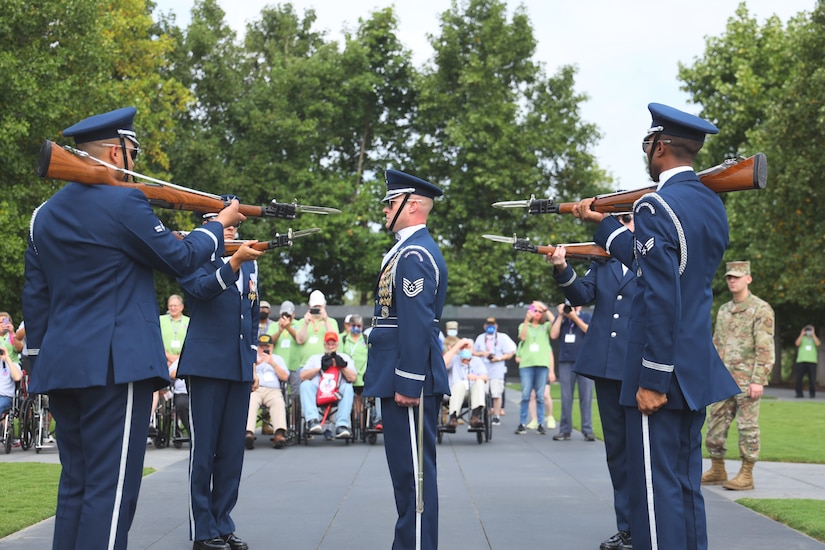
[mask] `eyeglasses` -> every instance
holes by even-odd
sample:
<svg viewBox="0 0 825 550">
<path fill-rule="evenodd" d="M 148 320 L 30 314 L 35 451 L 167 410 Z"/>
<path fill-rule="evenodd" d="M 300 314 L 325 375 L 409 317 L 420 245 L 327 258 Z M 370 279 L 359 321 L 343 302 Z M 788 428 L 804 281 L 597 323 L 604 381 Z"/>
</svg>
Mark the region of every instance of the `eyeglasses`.
<svg viewBox="0 0 825 550">
<path fill-rule="evenodd" d="M 643 140 L 642 143 L 642 149 L 644 153 L 647 153 L 650 146 L 653 142 L 655 140 Z M 670 144 L 672 140 L 668 139 L 662 139 L 657 141 L 657 143 L 659 143 Z"/>
<path fill-rule="evenodd" d="M 126 149 L 129 153 L 133 162 L 137 162 L 136 161 L 141 150 L 139 147 L 133 148 L 126 147 Z M 120 148 L 122 146 L 115 144 L 102 144 L 103 146 L 114 147 Z"/>
<path fill-rule="evenodd" d="M 385 206 L 390 207 L 391 207 L 393 203 L 404 200 L 402 196 L 401 198 L 394 198 L 383 201 L 382 201 Z M 409 199 L 408 198 L 407 203 L 418 202 L 422 202 L 421 200 L 417 199 Z"/>
</svg>

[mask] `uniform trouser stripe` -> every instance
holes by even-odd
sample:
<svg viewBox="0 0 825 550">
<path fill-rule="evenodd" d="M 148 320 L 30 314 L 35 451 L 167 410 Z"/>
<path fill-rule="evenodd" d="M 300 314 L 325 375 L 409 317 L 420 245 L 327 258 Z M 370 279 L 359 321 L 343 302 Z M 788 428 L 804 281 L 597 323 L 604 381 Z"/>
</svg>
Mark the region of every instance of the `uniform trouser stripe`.
<svg viewBox="0 0 825 550">
<path fill-rule="evenodd" d="M 642 439 L 643 447 L 646 495 L 649 525 L 651 546 L 651 550 L 658 550 L 658 546 L 656 528 L 656 521 L 653 486 L 651 458 L 651 453 L 649 427 L 649 417 L 645 414 L 641 414 L 642 424 Z"/>
<path fill-rule="evenodd" d="M 129 446 L 134 396 L 134 390 L 133 383 L 128 383 L 127 398 L 122 442 L 118 473 L 118 478 L 108 543 L 108 549 L 113 550 L 115 546 L 121 504 L 123 493 L 123 489 Z"/>
<path fill-rule="evenodd" d="M 417 500 L 422 488 L 419 483 L 419 473 L 421 466 L 418 461 L 418 451 L 417 432 L 415 422 L 414 407 L 408 407 L 409 430 L 412 455 L 413 470 L 415 474 L 415 488 Z M 421 526 L 422 514 L 416 512 L 416 549 L 420 550 L 421 544 Z M 419 403 L 420 408 L 424 403 Z"/>
</svg>

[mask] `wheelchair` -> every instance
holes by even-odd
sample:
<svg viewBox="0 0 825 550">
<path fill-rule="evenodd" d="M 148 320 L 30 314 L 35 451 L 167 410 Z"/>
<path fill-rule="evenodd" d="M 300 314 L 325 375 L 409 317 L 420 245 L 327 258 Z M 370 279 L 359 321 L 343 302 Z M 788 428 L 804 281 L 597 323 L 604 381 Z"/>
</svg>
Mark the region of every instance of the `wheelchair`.
<svg viewBox="0 0 825 550">
<path fill-rule="evenodd" d="M 338 414 L 338 401 L 317 405 L 322 411 L 322 417 L 320 421 L 324 439 L 328 441 L 338 439 L 344 439 L 347 446 L 353 438 L 353 412 L 350 413 L 350 434 L 348 437 L 340 438 L 335 437 L 335 427 L 330 419 Z M 301 410 L 300 435 L 300 439 L 306 447 L 309 443 L 317 434 L 310 433 L 309 426 L 309 422 Z"/>
<path fill-rule="evenodd" d="M 48 443 L 53 433 L 50 429 L 50 413 L 48 405 L 48 396 L 40 394 L 29 394 L 23 401 L 20 411 L 20 427 L 21 431 L 20 438 L 21 446 L 23 450 L 33 447 L 38 455 L 43 448 L 50 448 L 54 446 Z"/>
<path fill-rule="evenodd" d="M 365 397 L 361 395 L 356 397 L 353 407 L 353 420 L 352 424 L 353 428 L 353 438 L 355 441 L 368 442 L 373 446 L 377 441 L 377 436 L 383 433 L 382 425 L 375 422 L 376 401 L 376 397 Z"/>
<path fill-rule="evenodd" d="M 15 382 L 15 390 L 10 408 L 6 411 L 2 412 L 2 442 L 5 454 L 10 454 L 12 447 L 15 446 L 15 441 L 24 451 L 29 447 L 23 448 L 22 437 L 21 406 L 25 398 L 26 387 L 25 376 L 23 381 Z"/>
<path fill-rule="evenodd" d="M 292 446 L 301 441 L 301 421 L 300 396 L 292 394 L 290 384 L 284 381 L 281 385 L 281 390 L 283 394 L 286 416 L 285 446 Z M 272 425 L 268 407 L 262 405 L 259 409 L 257 417 L 257 421 L 263 426 L 268 426 L 274 434 L 274 426 Z M 272 436 L 269 441 L 274 440 Z"/>
<path fill-rule="evenodd" d="M 171 445 L 178 449 L 182 448 L 183 443 L 189 442 L 189 437 L 182 422 L 178 416 L 176 410 L 174 403 L 175 397 L 171 387 L 163 389 L 158 401 L 158 406 L 154 414 L 154 421 L 155 431 L 152 437 L 153 444 L 156 448 L 161 449 Z"/>
<path fill-rule="evenodd" d="M 468 427 L 468 432 L 476 434 L 478 444 L 485 442 L 489 442 L 492 438 L 492 418 L 491 414 L 492 406 L 492 397 L 488 383 L 485 394 L 484 403 L 482 410 L 482 425 L 478 427 L 474 427 L 470 426 L 470 419 L 472 411 L 469 405 L 469 393 L 466 397 L 459 411 L 457 418 L 464 421 Z M 445 395 L 442 401 L 441 413 L 438 417 L 437 434 L 437 444 L 442 443 L 444 433 L 455 433 L 456 429 L 449 426 L 447 423 L 449 416 L 449 396 Z"/>
</svg>

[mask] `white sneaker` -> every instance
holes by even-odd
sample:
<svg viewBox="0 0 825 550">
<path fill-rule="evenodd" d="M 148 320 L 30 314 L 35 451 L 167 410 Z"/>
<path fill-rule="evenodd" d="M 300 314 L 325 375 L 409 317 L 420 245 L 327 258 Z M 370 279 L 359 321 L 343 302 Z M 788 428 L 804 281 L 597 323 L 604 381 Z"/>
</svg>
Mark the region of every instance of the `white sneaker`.
<svg viewBox="0 0 825 550">
<path fill-rule="evenodd" d="M 548 415 L 550 416 L 545 417 L 545 422 L 547 426 L 548 429 L 552 429 L 556 428 L 557 424 L 555 419 L 552 415 Z"/>
<path fill-rule="evenodd" d="M 532 420 L 525 425 L 526 429 L 530 430 L 534 430 L 538 428 L 538 424 L 537 420 Z"/>
</svg>

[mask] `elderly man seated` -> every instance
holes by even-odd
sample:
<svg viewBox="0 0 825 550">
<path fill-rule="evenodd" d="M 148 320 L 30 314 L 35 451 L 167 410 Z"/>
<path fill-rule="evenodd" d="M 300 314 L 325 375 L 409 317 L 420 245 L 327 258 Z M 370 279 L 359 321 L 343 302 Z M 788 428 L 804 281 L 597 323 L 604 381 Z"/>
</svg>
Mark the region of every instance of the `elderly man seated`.
<svg viewBox="0 0 825 550">
<path fill-rule="evenodd" d="M 488 374 L 485 364 L 479 357 L 473 356 L 473 339 L 460 339 L 444 355 L 444 359 L 449 375 L 450 388 L 449 413 L 448 427 L 455 429 L 458 415 L 468 392 L 470 405 L 472 412 L 469 426 L 475 428 L 483 426 L 482 418 L 488 379 Z"/>
<path fill-rule="evenodd" d="M 351 417 L 354 395 L 352 384 L 357 376 L 354 361 L 348 354 L 338 353 L 338 332 L 329 331 L 324 335 L 324 353 L 310 356 L 302 367 L 299 374 L 302 381 L 300 387 L 301 406 L 304 416 L 308 423 L 308 430 L 310 434 L 323 434 L 323 428 L 320 421 L 321 414 L 317 403 L 318 389 L 321 381 L 322 373 L 327 371 L 334 366 L 339 367 L 338 392 L 340 396 L 337 406 L 335 437 L 340 439 L 351 438 Z"/>
<path fill-rule="evenodd" d="M 273 345 L 272 338 L 269 334 L 263 334 L 258 337 L 256 371 L 259 381 L 259 386 L 250 395 L 245 444 L 247 449 L 254 449 L 254 432 L 257 421 L 258 410 L 262 405 L 268 407 L 270 419 L 274 430 L 273 447 L 280 450 L 286 443 L 286 411 L 281 384 L 288 380 L 289 372 L 286 364 L 282 357 L 272 354 Z"/>
</svg>

